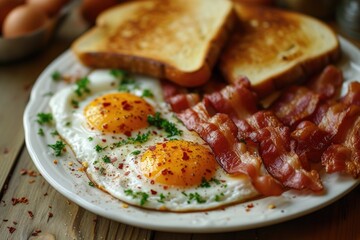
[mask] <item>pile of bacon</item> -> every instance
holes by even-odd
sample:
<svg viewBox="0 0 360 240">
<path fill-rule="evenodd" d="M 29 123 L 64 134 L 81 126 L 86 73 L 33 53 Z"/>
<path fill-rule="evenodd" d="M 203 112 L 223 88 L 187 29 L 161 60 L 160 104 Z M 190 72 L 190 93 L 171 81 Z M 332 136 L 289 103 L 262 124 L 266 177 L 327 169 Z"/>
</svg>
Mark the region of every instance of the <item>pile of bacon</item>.
<svg viewBox="0 0 360 240">
<path fill-rule="evenodd" d="M 334 66 L 328 66 L 318 75 L 308 80 L 306 85 L 289 87 L 266 109 L 260 107 L 259 101 L 250 84 L 246 78 L 241 78 L 235 83 L 201 97 L 195 93 L 188 93 L 181 89 L 168 83 L 163 85 L 166 100 L 188 129 L 197 132 L 208 144 L 212 149 L 219 164 L 228 174 L 244 174 L 248 175 L 257 191 L 265 196 L 278 195 L 287 189 L 309 189 L 313 191 L 322 191 L 323 187 L 318 170 L 315 166 L 322 166 L 327 173 L 340 172 L 358 178 L 360 174 L 360 82 L 349 82 L 347 95 L 339 98 L 343 79 L 342 72 Z"/>
</svg>

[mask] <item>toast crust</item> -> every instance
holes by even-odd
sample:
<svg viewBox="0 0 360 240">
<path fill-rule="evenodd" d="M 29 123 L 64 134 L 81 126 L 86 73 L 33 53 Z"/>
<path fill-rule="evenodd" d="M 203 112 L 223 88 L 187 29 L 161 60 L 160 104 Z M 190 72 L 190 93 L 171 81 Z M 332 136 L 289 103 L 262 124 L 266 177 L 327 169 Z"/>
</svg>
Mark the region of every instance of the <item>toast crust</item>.
<svg viewBox="0 0 360 240">
<path fill-rule="evenodd" d="M 220 59 L 220 67 L 224 76 L 229 82 L 233 82 L 242 75 L 248 76 L 255 90 L 261 98 L 267 95 L 274 91 L 285 87 L 298 81 L 301 81 L 318 71 L 328 64 L 337 60 L 340 56 L 340 48 L 338 40 L 333 30 L 323 23 L 311 17 L 300 14 L 277 9 L 239 4 L 235 4 L 235 9 L 239 19 L 239 22 Z"/>
<path fill-rule="evenodd" d="M 206 26 L 206 20 L 215 17 L 208 15 L 198 16 L 196 8 L 197 4 L 204 5 L 206 0 L 191 0 L 187 3 L 176 1 L 150 1 L 128 2 L 101 14 L 97 20 L 97 26 L 78 38 L 71 47 L 73 51 L 83 64 L 93 68 L 120 68 L 133 72 L 150 75 L 155 77 L 168 79 L 182 86 L 190 87 L 202 85 L 210 78 L 212 70 L 223 46 L 228 38 L 236 18 L 230 1 L 214 0 L 219 4 L 223 5 L 221 19 L 212 20 L 215 26 Z M 131 12 L 130 16 L 124 15 L 122 20 L 119 16 L 125 11 Z M 117 24 L 111 23 L 109 19 L 113 19 Z M 199 38 L 195 41 L 190 37 Z"/>
</svg>

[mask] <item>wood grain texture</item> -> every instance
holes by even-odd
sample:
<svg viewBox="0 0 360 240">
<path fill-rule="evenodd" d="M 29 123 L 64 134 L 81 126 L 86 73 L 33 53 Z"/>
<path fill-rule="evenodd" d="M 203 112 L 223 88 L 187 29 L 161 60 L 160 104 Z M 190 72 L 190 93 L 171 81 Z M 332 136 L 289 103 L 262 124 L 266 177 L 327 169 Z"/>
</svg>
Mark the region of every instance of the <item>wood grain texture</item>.
<svg viewBox="0 0 360 240">
<path fill-rule="evenodd" d="M 360 240 L 360 230 L 359 226 L 360 218 L 360 186 L 340 200 L 329 206 L 306 216 L 279 224 L 245 231 L 211 234 L 175 233 L 147 230 L 112 221 L 96 215 L 78 206 L 61 195 L 40 176 L 31 160 L 24 144 L 24 136 L 22 124 L 22 115 L 29 96 L 31 87 L 37 77 L 52 60 L 68 47 L 73 38 L 74 31 L 69 29 L 79 25 L 70 23 L 60 34 L 45 51 L 26 60 L 12 64 L 0 65 L 0 188 L 3 192 L 0 196 L 0 240 L 11 239 L 17 240 L 28 239 L 34 240 L 45 239 L 77 239 L 81 240 L 102 239 L 149 240 L 212 240 L 218 239 L 227 240 L 280 240 L 284 239 L 305 240 Z M 13 205 L 14 200 L 23 198 L 28 200 L 28 203 L 18 203 Z M 360 47 L 360 41 L 351 40 L 356 44 Z M 5 192 L 4 183 L 8 185 Z"/>
<path fill-rule="evenodd" d="M 9 183 L 9 186 L 2 199 L 0 205 L 0 227 L 1 239 L 27 239 L 39 230 L 39 235 L 46 234 L 60 240 L 75 239 L 83 239 L 87 240 L 96 239 L 127 239 L 150 240 L 152 235 L 151 231 L 126 225 L 100 217 L 76 205 L 61 195 L 45 181 L 43 177 L 39 175 L 28 154 L 26 148 L 20 157 Z M 13 199 L 23 197 L 27 198 L 29 203 L 19 203 L 13 206 Z M 17 229 L 12 233 L 9 232 L 12 227 Z M 22 174 L 26 170 L 28 174 Z M 28 175 L 33 171 L 35 174 Z"/>
</svg>

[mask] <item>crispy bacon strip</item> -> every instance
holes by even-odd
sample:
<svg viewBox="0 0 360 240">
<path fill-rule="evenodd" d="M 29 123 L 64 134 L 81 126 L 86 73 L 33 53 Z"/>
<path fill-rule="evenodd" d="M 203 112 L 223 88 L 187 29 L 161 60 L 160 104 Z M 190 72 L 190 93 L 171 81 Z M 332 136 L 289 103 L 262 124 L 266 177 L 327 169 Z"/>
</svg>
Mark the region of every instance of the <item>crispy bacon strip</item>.
<svg viewBox="0 0 360 240">
<path fill-rule="evenodd" d="M 286 126 L 282 125 L 281 123 L 272 112 L 266 111 L 259 111 L 247 120 L 254 130 L 250 135 L 250 138 L 255 142 L 259 144 L 259 153 L 268 172 L 285 186 L 296 189 L 310 189 L 314 191 L 319 191 L 323 189 L 318 172 L 314 170 L 306 170 L 303 165 L 302 161 L 295 151 L 292 150 L 291 145 L 290 129 Z"/>
<path fill-rule="evenodd" d="M 325 170 L 329 173 L 338 172 L 345 172 L 357 179 L 360 175 L 360 107 L 355 105 L 346 106 L 344 103 L 338 103 L 330 108 L 323 120 L 320 124 L 319 127 L 330 133 L 332 137 L 332 143 L 325 151 L 321 157 L 322 164 L 325 166 Z M 327 124 L 333 124 L 330 126 Z"/>
<path fill-rule="evenodd" d="M 359 159 L 359 152 L 358 137 L 359 125 L 357 121 L 360 116 L 360 83 L 354 82 L 349 85 L 348 93 L 336 103 L 325 103 L 319 107 L 313 124 L 305 121 L 298 125 L 292 136 L 297 142 L 296 152 L 302 157 L 306 157 L 309 161 L 321 161 L 324 166 L 326 171 L 330 173 L 335 172 L 346 172 L 356 178 L 359 177 L 360 168 Z"/>
<path fill-rule="evenodd" d="M 271 110 L 275 112 L 277 117 L 287 126 L 294 126 L 303 120 L 314 114 L 319 105 L 320 101 L 320 96 L 309 89 L 305 87 L 295 86 L 287 89 L 275 103 L 271 106 Z"/>
<path fill-rule="evenodd" d="M 322 72 L 308 81 L 310 82 L 306 86 L 314 92 L 318 94 L 321 100 L 327 100 L 338 96 L 339 92 L 339 90 L 344 80 L 343 77 L 341 70 L 336 67 L 332 65 L 328 65 Z"/>
<path fill-rule="evenodd" d="M 175 113 L 178 113 L 184 110 L 193 106 L 200 101 L 200 97 L 199 94 L 193 93 L 190 93 L 186 94 L 178 94 L 172 97 L 168 97 L 167 101 L 170 105 L 172 109 Z"/>
<path fill-rule="evenodd" d="M 318 127 L 315 123 L 308 121 L 302 121 L 297 127 L 291 134 L 292 139 L 295 139 L 296 145 L 294 148 L 296 152 L 299 156 L 304 166 L 307 170 L 309 167 L 309 162 L 321 162 L 321 156 L 330 143 L 331 139 L 330 134 L 323 130 Z"/>
<path fill-rule="evenodd" d="M 299 123 L 304 120 L 308 120 L 314 117 L 318 112 L 320 105 L 336 96 L 343 81 L 342 71 L 331 65 L 323 70 L 320 74 L 311 79 L 307 86 L 293 86 L 285 90 L 279 98 L 270 107 L 284 124 L 293 128 Z"/>
<path fill-rule="evenodd" d="M 224 170 L 231 174 L 237 174 L 241 173 L 249 176 L 255 188 L 262 194 L 266 196 L 279 195 L 283 192 L 282 186 L 273 178 L 268 173 L 261 171 L 261 160 L 254 150 L 249 147 L 244 143 L 237 139 L 237 128 L 233 121 L 225 114 L 218 113 L 211 117 L 203 101 L 192 108 L 187 109 L 179 114 L 177 115 L 184 123 L 188 129 L 196 131 L 209 145 L 212 149 L 217 160 Z"/>
<path fill-rule="evenodd" d="M 257 105 L 257 97 L 255 93 L 251 89 L 250 81 L 246 78 L 241 78 L 233 85 L 229 85 L 225 87 L 220 91 L 209 94 L 204 96 L 204 101 L 206 101 L 218 112 L 224 113 L 230 116 L 230 118 L 234 121 L 236 125 L 242 124 L 241 120 L 245 119 L 253 114 L 258 110 Z"/>
</svg>

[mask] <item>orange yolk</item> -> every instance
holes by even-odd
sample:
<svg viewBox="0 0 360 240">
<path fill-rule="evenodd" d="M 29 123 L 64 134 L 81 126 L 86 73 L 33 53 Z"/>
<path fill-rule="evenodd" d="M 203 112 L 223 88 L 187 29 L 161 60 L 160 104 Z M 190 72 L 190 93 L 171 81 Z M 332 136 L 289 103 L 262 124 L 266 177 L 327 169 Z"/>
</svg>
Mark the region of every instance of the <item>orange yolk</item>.
<svg viewBox="0 0 360 240">
<path fill-rule="evenodd" d="M 159 143 L 152 147 L 143 154 L 140 164 L 140 168 L 143 174 L 148 178 L 158 183 L 175 186 L 184 187 L 200 185 L 203 179 L 210 180 L 216 171 L 217 163 L 210 149 L 207 148 L 200 144 L 178 140 L 175 140 L 163 143 Z"/>
<path fill-rule="evenodd" d="M 147 117 L 149 115 L 154 115 L 154 110 L 152 106 L 140 97 L 127 93 L 111 93 L 97 98 L 87 105 L 84 110 L 84 114 L 90 127 L 105 133 L 123 133 L 129 136 L 132 131 L 143 128 L 148 126 Z"/>
</svg>

